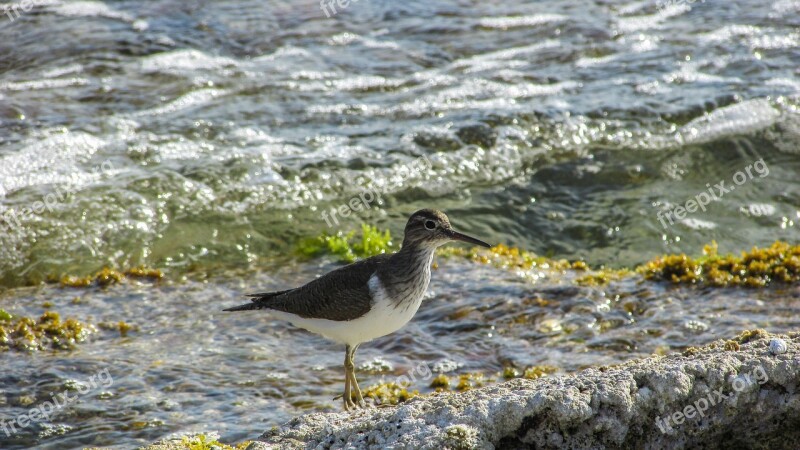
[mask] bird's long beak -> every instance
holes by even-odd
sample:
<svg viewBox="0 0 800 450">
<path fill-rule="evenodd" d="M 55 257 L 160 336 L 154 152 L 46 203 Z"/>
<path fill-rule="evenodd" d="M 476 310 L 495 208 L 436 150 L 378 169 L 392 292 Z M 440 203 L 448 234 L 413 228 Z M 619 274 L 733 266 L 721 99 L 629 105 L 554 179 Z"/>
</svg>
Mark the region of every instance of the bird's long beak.
<svg viewBox="0 0 800 450">
<path fill-rule="evenodd" d="M 464 234 L 458 232 L 451 229 L 450 238 L 453 240 L 461 241 L 489 248 L 493 247 L 490 244 Z"/>
</svg>

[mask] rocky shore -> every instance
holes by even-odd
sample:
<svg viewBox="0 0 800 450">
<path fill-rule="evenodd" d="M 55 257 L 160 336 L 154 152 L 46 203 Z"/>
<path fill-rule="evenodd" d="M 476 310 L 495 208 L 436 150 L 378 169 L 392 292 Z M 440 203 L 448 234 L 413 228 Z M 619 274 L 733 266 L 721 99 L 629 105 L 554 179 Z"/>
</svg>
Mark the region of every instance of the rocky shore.
<svg viewBox="0 0 800 450">
<path fill-rule="evenodd" d="M 534 448 L 795 448 L 800 440 L 800 359 L 798 355 L 800 334 L 772 335 L 762 331 L 750 331 L 728 341 L 721 340 L 701 348 L 691 348 L 681 354 L 643 359 L 611 367 L 592 368 L 571 375 L 533 380 L 519 379 L 462 393 L 441 393 L 415 398 L 397 407 L 372 408 L 352 413 L 318 413 L 305 415 L 266 432 L 248 447 L 254 449 L 402 448 L 503 449 Z M 179 440 L 165 440 L 147 449 L 182 448 Z"/>
</svg>

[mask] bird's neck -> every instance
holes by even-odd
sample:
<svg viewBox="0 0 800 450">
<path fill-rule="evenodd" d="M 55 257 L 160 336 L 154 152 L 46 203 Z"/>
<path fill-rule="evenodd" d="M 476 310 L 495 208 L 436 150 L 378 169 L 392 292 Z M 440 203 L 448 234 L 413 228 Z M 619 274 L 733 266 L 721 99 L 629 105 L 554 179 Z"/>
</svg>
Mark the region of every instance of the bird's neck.
<svg viewBox="0 0 800 450">
<path fill-rule="evenodd" d="M 432 257 L 436 247 L 421 246 L 423 245 L 403 242 L 403 248 L 394 255 L 399 260 L 403 260 L 407 262 L 418 262 L 429 261 Z"/>
<path fill-rule="evenodd" d="M 429 278 L 430 274 L 430 268 L 435 248 L 413 245 L 402 246 L 401 250 L 391 256 L 390 264 L 386 265 L 388 270 L 384 272 L 383 277 L 391 280 L 417 278 Z"/>
<path fill-rule="evenodd" d="M 420 301 L 430 281 L 432 260 L 435 248 L 420 246 L 409 245 L 392 255 L 391 260 L 378 273 L 379 278 L 387 293 L 397 307 L 401 305 L 407 305 Z"/>
</svg>

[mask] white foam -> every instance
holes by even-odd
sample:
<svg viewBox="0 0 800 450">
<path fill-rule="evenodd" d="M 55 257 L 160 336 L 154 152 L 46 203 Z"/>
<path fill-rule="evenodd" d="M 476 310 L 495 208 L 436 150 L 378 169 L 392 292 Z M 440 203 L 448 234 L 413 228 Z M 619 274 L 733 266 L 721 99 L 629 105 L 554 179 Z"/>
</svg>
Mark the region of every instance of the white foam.
<svg viewBox="0 0 800 450">
<path fill-rule="evenodd" d="M 699 41 L 705 43 L 714 43 L 730 41 L 733 39 L 738 39 L 742 37 L 746 37 L 760 35 L 762 32 L 759 27 L 751 25 L 730 24 L 705 34 L 701 34 L 697 36 Z"/>
<path fill-rule="evenodd" d="M 208 55 L 200 51 L 192 49 L 171 51 L 157 54 L 143 58 L 140 62 L 141 70 L 145 72 L 167 72 L 200 70 L 201 71 L 237 66 L 237 62 L 230 58 Z"/>
<path fill-rule="evenodd" d="M 697 36 L 701 42 L 716 43 L 724 42 L 739 43 L 743 43 L 748 46 L 751 50 L 760 49 L 766 50 L 795 48 L 800 46 L 800 33 L 794 32 L 786 34 L 780 34 L 771 28 L 762 28 L 750 25 L 732 24 L 720 28 L 709 33 Z"/>
<path fill-rule="evenodd" d="M 88 159 L 107 143 L 85 132 L 64 132 L 52 131 L 39 138 L 30 138 L 26 141 L 21 149 L 7 156 L 0 157 L 0 180 L 2 180 L 2 190 L 7 193 L 31 186 L 56 183 L 63 183 L 80 184 L 82 172 L 74 162 Z"/>
<path fill-rule="evenodd" d="M 75 86 L 83 86 L 89 84 L 89 80 L 84 78 L 74 77 L 66 79 L 54 79 L 36 80 L 16 82 L 8 82 L 0 83 L 0 90 L 17 91 L 46 90 L 44 89 L 56 89 Z"/>
<path fill-rule="evenodd" d="M 525 46 L 515 47 L 505 49 L 486 53 L 454 61 L 450 66 L 452 68 L 469 67 L 489 61 L 503 60 L 507 60 L 525 55 L 530 55 L 546 49 L 557 48 L 562 44 L 557 40 L 545 40 L 545 41 Z"/>
<path fill-rule="evenodd" d="M 494 17 L 480 18 L 479 25 L 486 28 L 492 28 L 505 29 L 519 27 L 530 27 L 548 23 L 564 21 L 568 17 L 558 14 L 535 14 L 537 15 L 515 16 Z"/>
<path fill-rule="evenodd" d="M 364 90 L 374 88 L 393 88 L 401 85 L 405 82 L 400 79 L 393 79 L 380 76 L 372 76 L 360 75 L 338 80 L 334 80 L 332 83 L 334 88 L 338 90 Z"/>
<path fill-rule="evenodd" d="M 652 15 L 647 15 L 624 17 L 620 18 L 617 24 L 620 31 L 626 33 L 630 33 L 642 30 L 659 28 L 663 22 L 672 17 L 680 15 L 692 9 L 688 4 L 680 4 L 678 5 L 671 5 Z"/>
<path fill-rule="evenodd" d="M 787 49 L 795 49 L 800 46 L 800 33 L 791 33 L 786 35 L 781 35 L 777 34 L 767 35 L 767 34 L 751 38 L 749 42 L 750 49 L 774 50 Z"/>
<path fill-rule="evenodd" d="M 54 6 L 53 10 L 60 15 L 74 17 L 103 17 L 128 22 L 132 22 L 136 19 L 131 15 L 114 9 L 102 2 L 96 1 L 69 1 L 71 2 L 60 3 Z"/>
<path fill-rule="evenodd" d="M 227 94 L 227 91 L 209 88 L 191 92 L 184 95 L 162 106 L 134 113 L 133 116 L 137 116 L 160 115 L 173 113 L 185 109 L 209 103 L 214 99 L 220 96 Z"/>
<path fill-rule="evenodd" d="M 780 116 L 780 112 L 763 99 L 754 99 L 717 109 L 706 115 L 695 119 L 680 128 L 679 132 L 686 144 L 696 144 L 711 141 L 723 136 L 749 134 L 773 125 Z"/>
<path fill-rule="evenodd" d="M 741 83 L 743 80 L 736 78 L 729 78 L 703 73 L 698 68 L 699 64 L 693 62 L 683 63 L 679 63 L 679 69 L 668 74 L 662 77 L 663 81 L 669 84 L 692 83 Z"/>
<path fill-rule="evenodd" d="M 57 78 L 65 75 L 82 72 L 84 68 L 81 64 L 73 63 L 47 70 L 41 73 L 44 78 Z"/>
<path fill-rule="evenodd" d="M 800 92 L 800 80 L 789 78 L 773 78 L 765 82 L 765 85 L 770 86 L 784 86 L 793 88 L 795 92 Z"/>
<path fill-rule="evenodd" d="M 581 57 L 575 62 L 575 66 L 583 68 L 594 66 L 603 65 L 617 60 L 622 56 L 619 54 L 613 54 L 600 57 Z"/>
<path fill-rule="evenodd" d="M 649 95 L 654 95 L 663 94 L 669 92 L 671 88 L 663 84 L 657 80 L 653 80 L 653 81 L 636 85 L 634 89 L 638 93 Z"/>
<path fill-rule="evenodd" d="M 787 14 L 796 13 L 800 13 L 800 0 L 780 0 L 773 3 L 772 8 L 774 12 L 769 15 L 773 18 L 782 17 Z"/>
</svg>

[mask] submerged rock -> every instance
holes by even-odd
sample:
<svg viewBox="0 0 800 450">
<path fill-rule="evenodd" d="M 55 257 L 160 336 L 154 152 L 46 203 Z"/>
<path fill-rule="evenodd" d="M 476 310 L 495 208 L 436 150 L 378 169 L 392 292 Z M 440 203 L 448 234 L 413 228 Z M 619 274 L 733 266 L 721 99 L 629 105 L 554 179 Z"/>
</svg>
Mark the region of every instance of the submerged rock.
<svg viewBox="0 0 800 450">
<path fill-rule="evenodd" d="M 742 345 L 732 346 L 720 341 L 684 354 L 649 358 L 615 366 L 588 369 L 572 375 L 533 380 L 519 379 L 462 393 L 440 393 L 414 398 L 396 407 L 367 409 L 352 413 L 316 413 L 299 417 L 262 435 L 252 447 L 261 448 L 589 448 L 795 448 L 800 439 L 800 415 L 798 335 L 782 336 L 787 346 L 786 352 L 777 356 L 770 353 L 770 334 L 758 331 L 744 333 L 734 341 Z"/>
<path fill-rule="evenodd" d="M 476 124 L 462 127 L 455 133 L 461 141 L 468 145 L 476 145 L 484 149 L 489 149 L 495 145 L 497 138 L 497 132 L 487 125 L 483 124 Z"/>
</svg>

